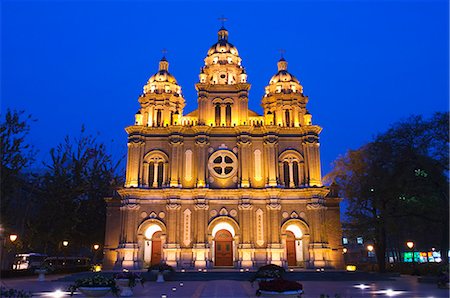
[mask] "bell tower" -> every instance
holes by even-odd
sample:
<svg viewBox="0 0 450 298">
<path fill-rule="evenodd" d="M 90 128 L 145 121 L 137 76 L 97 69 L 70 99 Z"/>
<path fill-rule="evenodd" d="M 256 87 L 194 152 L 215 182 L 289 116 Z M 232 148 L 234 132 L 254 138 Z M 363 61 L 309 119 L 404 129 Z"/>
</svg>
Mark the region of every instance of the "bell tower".
<svg viewBox="0 0 450 298">
<path fill-rule="evenodd" d="M 139 102 L 141 106 L 140 110 L 135 114 L 135 125 L 141 125 L 151 127 L 163 127 L 171 125 L 179 125 L 182 117 L 183 109 L 185 105 L 185 101 L 181 93 L 181 88 L 178 84 L 174 76 L 169 73 L 169 63 L 165 57 L 163 56 L 159 63 L 159 67 L 158 72 L 151 76 L 147 83 L 143 88 L 143 93 L 139 98 Z"/>
<path fill-rule="evenodd" d="M 250 85 L 247 81 L 247 76 L 244 68 L 241 64 L 241 59 L 236 48 L 232 44 L 228 42 L 228 31 L 222 26 L 218 32 L 218 41 L 208 49 L 207 57 L 204 59 L 205 65 L 200 69 L 199 81 L 196 85 L 196 89 L 198 93 L 198 122 L 202 125 L 228 127 L 242 125 L 248 125 L 248 93 Z"/>
<path fill-rule="evenodd" d="M 306 109 L 306 105 L 308 101 L 308 97 L 303 94 L 303 88 L 297 78 L 288 72 L 287 68 L 288 64 L 286 60 L 282 57 L 277 63 L 278 69 L 277 73 L 270 79 L 269 84 L 265 89 L 265 94 L 262 100 L 262 106 L 264 110 L 265 124 L 268 125 L 274 125 L 284 127 L 298 127 L 311 124 L 311 116 Z"/>
</svg>

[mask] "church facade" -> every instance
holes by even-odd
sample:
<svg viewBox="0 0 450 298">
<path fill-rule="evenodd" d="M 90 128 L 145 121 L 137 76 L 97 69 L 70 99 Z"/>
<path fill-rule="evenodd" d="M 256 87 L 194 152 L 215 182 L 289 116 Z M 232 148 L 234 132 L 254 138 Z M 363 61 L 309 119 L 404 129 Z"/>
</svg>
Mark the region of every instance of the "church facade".
<svg viewBox="0 0 450 298">
<path fill-rule="evenodd" d="M 306 107 L 308 100 L 299 81 L 287 69 L 287 62 L 281 58 L 262 99 L 263 116 L 248 109 L 250 84 L 237 49 L 228 40 L 228 31 L 222 27 L 218 32 L 218 40 L 208 51 L 195 86 L 198 93 L 198 109 L 184 116 L 185 99 L 174 76 L 169 73 L 169 63 L 164 57 L 159 63 L 158 72 L 149 79 L 139 99 L 140 108 L 135 117 L 134 125 L 127 127 L 128 139 L 128 153 L 125 184 L 116 197 L 107 199 L 107 219 L 104 252 L 104 268 L 119 268 L 138 269 L 162 262 L 180 268 L 215 268 L 219 267 L 252 268 L 271 263 L 286 267 L 321 268 L 343 268 L 339 198 L 331 194 L 329 188 L 322 185 L 319 145 L 319 134 L 322 128 L 312 123 L 312 117 Z"/>
</svg>

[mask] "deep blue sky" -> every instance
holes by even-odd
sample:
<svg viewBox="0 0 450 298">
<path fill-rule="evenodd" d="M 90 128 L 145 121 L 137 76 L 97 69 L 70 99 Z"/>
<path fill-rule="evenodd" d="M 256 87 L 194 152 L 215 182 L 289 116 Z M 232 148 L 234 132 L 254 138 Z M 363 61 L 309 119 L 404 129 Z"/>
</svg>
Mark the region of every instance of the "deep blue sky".
<svg viewBox="0 0 450 298">
<path fill-rule="evenodd" d="M 83 123 L 90 132 L 99 134 L 99 139 L 111 146 L 116 157 L 126 153 L 126 137 L 124 127 L 133 123 L 138 106 L 137 98 L 148 78 L 156 71 L 162 48 L 168 49 L 169 70 L 177 78 L 187 102 L 184 114 L 196 108 L 195 84 L 207 50 L 216 40 L 220 22 L 216 19 L 224 14 L 228 19 L 229 40 L 238 48 L 251 85 L 250 107 L 261 114 L 260 100 L 269 79 L 275 72 L 280 48 L 285 49 L 288 68 L 300 81 L 310 99 L 309 107 L 314 123 L 324 127 L 321 137 L 322 170 L 325 175 L 331 168 L 330 163 L 349 149 L 356 149 L 393 123 L 414 114 L 429 116 L 434 112 L 448 110 L 449 99 L 448 16 L 448 1 L 293 1 L 289 2 L 187 1 L 5 1 L 1 1 L 1 112 L 8 108 L 23 109 L 39 121 L 33 123 L 30 141 L 40 150 L 39 159 L 47 159 L 49 149 L 62 141 L 66 134 L 77 135 Z"/>
</svg>

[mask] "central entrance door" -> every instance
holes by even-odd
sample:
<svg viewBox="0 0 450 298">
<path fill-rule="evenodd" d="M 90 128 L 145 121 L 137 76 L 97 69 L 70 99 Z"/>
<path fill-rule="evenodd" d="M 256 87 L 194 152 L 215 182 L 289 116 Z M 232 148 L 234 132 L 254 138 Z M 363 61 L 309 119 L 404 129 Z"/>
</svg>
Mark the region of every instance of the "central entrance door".
<svg viewBox="0 0 450 298">
<path fill-rule="evenodd" d="M 293 233 L 290 231 L 286 231 L 287 236 L 286 241 L 286 246 L 287 258 L 288 266 L 297 266 L 296 257 L 295 237 Z"/>
<path fill-rule="evenodd" d="M 161 231 L 158 231 L 153 234 L 151 241 L 152 248 L 151 251 L 151 265 L 159 264 L 161 261 Z"/>
<path fill-rule="evenodd" d="M 219 230 L 215 236 L 215 266 L 233 266 L 233 255 L 232 246 L 233 240 L 232 236 L 230 232 L 226 230 Z"/>
</svg>

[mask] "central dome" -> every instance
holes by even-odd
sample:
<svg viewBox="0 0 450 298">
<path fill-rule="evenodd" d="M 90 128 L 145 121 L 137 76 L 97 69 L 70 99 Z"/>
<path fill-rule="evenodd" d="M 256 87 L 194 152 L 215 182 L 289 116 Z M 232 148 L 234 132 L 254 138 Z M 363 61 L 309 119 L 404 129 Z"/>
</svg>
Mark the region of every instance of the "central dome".
<svg viewBox="0 0 450 298">
<path fill-rule="evenodd" d="M 207 55 L 210 56 L 214 54 L 227 53 L 237 56 L 239 55 L 236 47 L 232 45 L 232 44 L 228 42 L 228 32 L 223 26 L 218 32 L 218 42 L 212 45 L 208 51 Z"/>
</svg>

